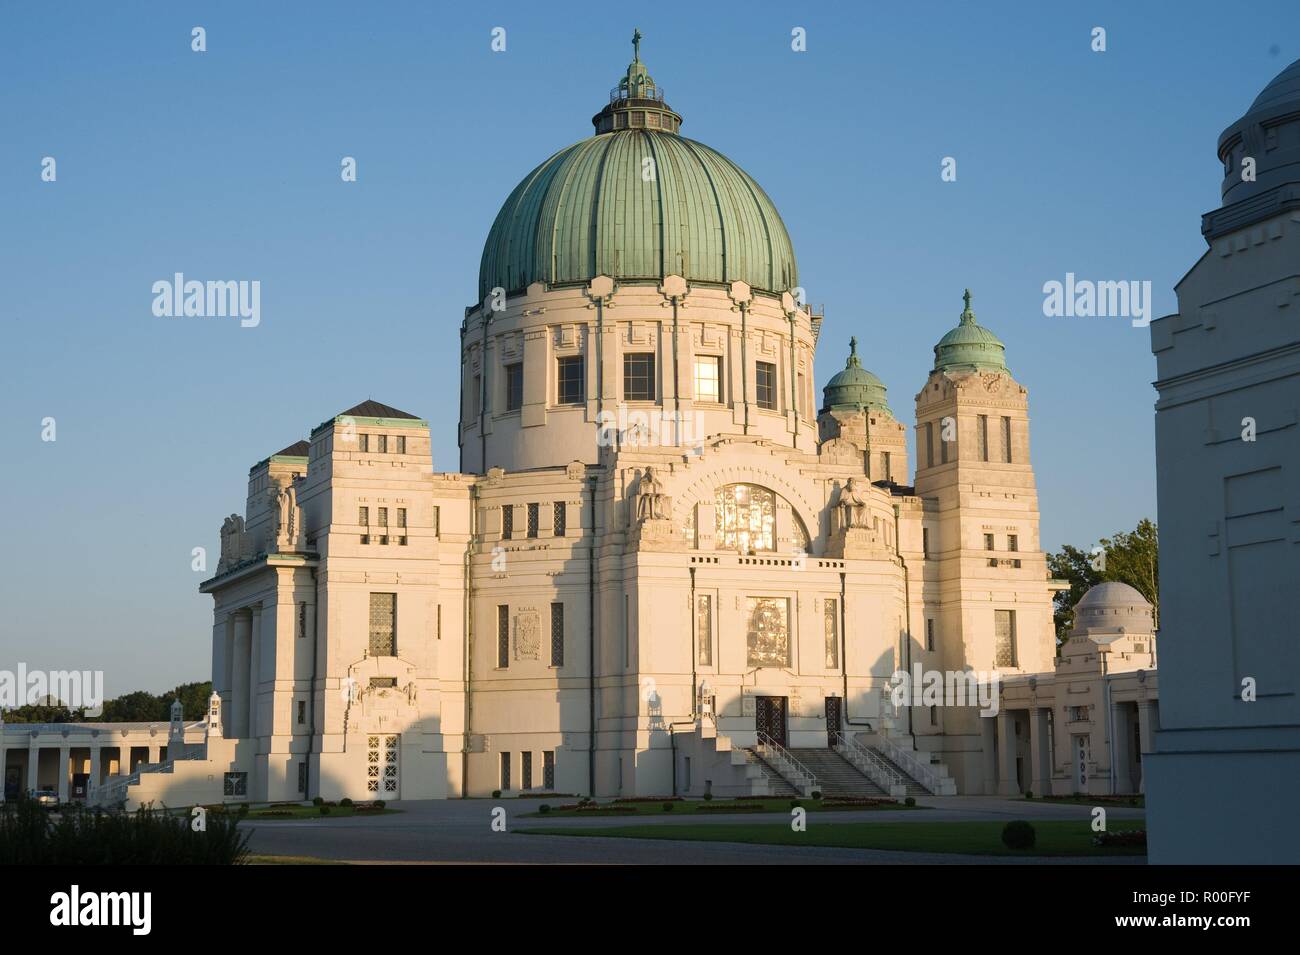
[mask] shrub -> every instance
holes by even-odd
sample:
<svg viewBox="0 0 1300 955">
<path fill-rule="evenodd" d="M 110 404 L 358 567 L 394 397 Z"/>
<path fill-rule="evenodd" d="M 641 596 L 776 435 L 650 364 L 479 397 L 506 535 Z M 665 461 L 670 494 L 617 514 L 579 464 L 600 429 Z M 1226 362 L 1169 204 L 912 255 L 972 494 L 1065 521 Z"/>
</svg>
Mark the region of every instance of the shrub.
<svg viewBox="0 0 1300 955">
<path fill-rule="evenodd" d="M 332 811 L 330 806 L 327 804 L 323 804 L 318 807 L 319 815 L 329 815 Z"/>
<path fill-rule="evenodd" d="M 351 807 L 354 805 L 352 799 L 345 797 L 338 802 L 341 807 Z"/>
<path fill-rule="evenodd" d="M 662 804 L 663 811 L 670 812 L 674 810 L 674 805 L 672 801 L 667 801 Z"/>
<path fill-rule="evenodd" d="M 494 798 L 501 798 L 501 791 L 502 790 L 498 789 L 493 791 L 492 796 Z"/>
<path fill-rule="evenodd" d="M 249 803 L 242 803 L 238 805 L 237 813 L 242 817 L 245 816 L 249 813 Z"/>
<path fill-rule="evenodd" d="M 190 813 L 174 813 L 146 807 L 131 813 L 99 812 L 76 805 L 64 807 L 57 822 L 43 809 L 22 796 L 10 810 L 0 814 L 0 865 L 222 865 L 243 864 L 247 861 L 249 833 L 239 831 L 236 819 L 225 813 L 209 812 L 204 831 L 193 831 Z"/>
<path fill-rule="evenodd" d="M 539 808 L 539 812 L 543 814 L 548 814 L 551 810 L 550 804 L 542 804 Z"/>
<path fill-rule="evenodd" d="M 324 802 L 323 797 L 317 795 L 312 801 L 313 805 L 317 806 L 321 806 Z"/>
<path fill-rule="evenodd" d="M 819 790 L 813 790 L 811 797 L 814 799 L 819 800 L 823 798 L 823 793 Z"/>
<path fill-rule="evenodd" d="M 1030 800 L 1034 798 L 1032 790 L 1026 790 L 1025 795 L 1025 799 Z"/>
<path fill-rule="evenodd" d="M 801 801 L 796 798 L 790 800 L 790 804 L 791 808 L 801 808 Z"/>
<path fill-rule="evenodd" d="M 373 808 L 382 809 L 386 808 L 386 802 L 381 799 L 375 799 L 372 804 L 375 807 Z"/>
<path fill-rule="evenodd" d="M 904 799 L 904 803 L 906 806 L 913 807 L 916 805 L 916 799 L 912 796 L 908 796 Z"/>
<path fill-rule="evenodd" d="M 1013 850 L 1025 850 L 1033 848 L 1036 843 L 1036 833 L 1032 825 L 1024 820 L 1016 820 L 1006 824 L 1003 828 L 1001 837 L 1004 845 Z"/>
<path fill-rule="evenodd" d="M 703 799 L 706 801 L 711 801 L 713 798 L 713 794 L 706 791 L 703 795 Z"/>
</svg>

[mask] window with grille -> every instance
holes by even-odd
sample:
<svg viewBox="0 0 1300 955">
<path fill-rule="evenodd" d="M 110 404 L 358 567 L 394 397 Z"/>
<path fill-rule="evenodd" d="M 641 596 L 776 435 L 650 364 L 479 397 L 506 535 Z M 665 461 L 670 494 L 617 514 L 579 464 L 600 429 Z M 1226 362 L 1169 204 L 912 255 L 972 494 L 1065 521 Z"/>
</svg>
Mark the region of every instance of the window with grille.
<svg viewBox="0 0 1300 955">
<path fill-rule="evenodd" d="M 381 545 L 388 543 L 388 509 L 384 507 L 377 508 L 377 519 L 380 530 L 379 541 Z"/>
<path fill-rule="evenodd" d="M 501 752 L 500 758 L 499 789 L 504 792 L 511 788 L 511 777 L 510 752 Z"/>
<path fill-rule="evenodd" d="M 655 372 L 655 355 L 651 353 L 633 353 L 624 355 L 624 401 L 656 401 Z"/>
<path fill-rule="evenodd" d="M 702 666 L 713 666 L 713 614 L 712 595 L 700 594 L 697 598 L 696 616 L 697 614 L 698 664 Z"/>
<path fill-rule="evenodd" d="M 307 790 L 308 776 L 308 763 L 304 761 L 299 761 L 297 770 L 298 780 L 297 791 L 301 794 L 305 794 Z"/>
<path fill-rule="evenodd" d="M 381 435 L 376 435 L 376 451 L 379 453 L 387 453 L 388 449 L 387 435 L 379 434 Z"/>
<path fill-rule="evenodd" d="M 838 619 L 838 599 L 827 598 L 823 602 L 825 667 L 829 669 L 837 668 L 839 664 Z"/>
<path fill-rule="evenodd" d="M 301 700 L 297 701 L 296 716 L 296 721 L 298 725 L 304 725 L 306 721 L 306 702 Z"/>
<path fill-rule="evenodd" d="M 503 539 L 510 539 L 513 535 L 513 524 L 514 510 L 513 505 L 506 504 L 502 506 L 502 535 Z"/>
<path fill-rule="evenodd" d="M 526 790 L 532 788 L 532 755 L 531 751 L 525 751 L 521 753 L 521 787 Z"/>
<path fill-rule="evenodd" d="M 891 452 L 883 452 L 882 454 L 883 472 L 884 470 L 883 479 L 892 483 L 892 475 Z"/>
<path fill-rule="evenodd" d="M 562 602 L 551 603 L 551 636 L 550 665 L 554 667 L 564 666 L 564 606 Z"/>
<path fill-rule="evenodd" d="M 370 593 L 370 612 L 369 616 L 370 626 L 369 652 L 371 656 L 395 656 L 395 627 L 396 593 Z"/>
<path fill-rule="evenodd" d="M 1016 656 L 1016 623 L 1014 610 L 995 610 L 995 666 L 1002 667 L 1017 667 Z"/>
<path fill-rule="evenodd" d="M 934 629 L 934 619 L 926 619 L 926 650 L 931 652 L 935 649 Z"/>
<path fill-rule="evenodd" d="M 506 412 L 518 410 L 522 407 L 523 399 L 523 363 L 511 363 L 505 367 L 506 399 Z"/>
<path fill-rule="evenodd" d="M 1003 416 L 1002 419 L 1002 439 L 1005 463 L 1012 463 L 1013 458 L 1011 440 L 1011 421 L 1010 417 Z"/>
<path fill-rule="evenodd" d="M 394 797 L 398 794 L 398 735 L 370 735 L 367 740 L 367 791 L 377 796 L 382 792 L 385 796 Z"/>
<path fill-rule="evenodd" d="M 369 434 L 362 434 L 358 435 L 359 449 L 362 452 L 369 452 Z"/>
<path fill-rule="evenodd" d="M 988 419 L 987 415 L 978 415 L 978 445 L 979 459 L 984 462 L 989 461 L 988 444 Z"/>
<path fill-rule="evenodd" d="M 432 510 L 432 532 L 434 537 L 436 538 L 440 537 L 440 506 L 434 506 Z"/>
<path fill-rule="evenodd" d="M 990 552 L 995 551 L 995 542 L 993 534 L 984 534 L 985 551 Z M 994 556 L 987 558 L 987 566 L 992 567 L 998 566 L 998 561 Z"/>
<path fill-rule="evenodd" d="M 537 538 L 539 533 L 539 503 L 529 503 L 527 506 L 527 538 Z"/>
<path fill-rule="evenodd" d="M 223 794 L 227 797 L 247 797 L 247 772 L 225 772 L 223 778 Z"/>
<path fill-rule="evenodd" d="M 553 505 L 553 534 L 557 537 L 562 537 L 566 536 L 566 506 L 564 502 L 555 502 Z"/>
<path fill-rule="evenodd" d="M 584 400 L 584 360 L 582 356 L 566 356 L 557 359 L 557 403 L 563 405 L 581 404 Z"/>
<path fill-rule="evenodd" d="M 508 605 L 499 605 L 497 609 L 497 668 L 507 668 L 509 663 L 509 610 Z"/>
<path fill-rule="evenodd" d="M 395 453 L 400 454 L 406 454 L 406 436 L 395 436 Z"/>
<path fill-rule="evenodd" d="M 756 362 L 756 400 L 759 407 L 768 410 L 775 410 L 777 406 L 776 401 L 776 371 L 774 363 L 762 362 Z"/>
<path fill-rule="evenodd" d="M 721 358 L 717 356 L 697 356 L 694 363 L 695 395 L 697 401 L 712 402 L 721 402 Z"/>
<path fill-rule="evenodd" d="M 928 559 L 930 556 L 930 549 L 929 528 L 923 528 L 922 535 L 923 557 Z"/>
<path fill-rule="evenodd" d="M 934 467 L 933 429 L 933 423 L 928 421 L 925 425 L 926 463 L 927 467 Z"/>
<path fill-rule="evenodd" d="M 297 634 L 298 638 L 305 638 L 307 630 L 306 624 L 307 620 L 307 605 L 305 601 L 300 601 L 298 607 L 298 621 Z"/>
<path fill-rule="evenodd" d="M 398 541 L 399 545 L 407 545 L 407 540 L 406 530 L 407 526 L 407 508 L 397 508 L 397 526 L 399 529 Z"/>
<path fill-rule="evenodd" d="M 543 787 L 548 791 L 554 790 L 555 784 L 555 755 L 554 751 L 543 751 Z"/>
</svg>

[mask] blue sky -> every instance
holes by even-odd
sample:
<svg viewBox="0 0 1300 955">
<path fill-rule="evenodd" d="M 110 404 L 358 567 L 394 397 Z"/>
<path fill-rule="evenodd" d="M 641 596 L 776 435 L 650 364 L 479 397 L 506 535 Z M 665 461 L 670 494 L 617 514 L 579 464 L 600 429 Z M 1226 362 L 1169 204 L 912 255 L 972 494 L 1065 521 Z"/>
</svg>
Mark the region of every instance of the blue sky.
<svg viewBox="0 0 1300 955">
<path fill-rule="evenodd" d="M 1 561 L 0 667 L 104 669 L 109 694 L 209 677 L 211 606 L 189 564 L 196 545 L 216 555 L 221 517 L 243 509 L 248 466 L 368 396 L 431 419 L 435 469 L 455 470 L 459 321 L 475 294 L 481 241 L 513 184 L 551 152 L 581 138 L 629 59 L 632 26 L 644 31 L 643 57 L 691 136 L 731 156 L 766 188 L 788 224 L 810 301 L 827 310 L 816 376 L 823 382 L 841 366 L 851 334 L 908 423 L 936 341 L 956 320 L 968 285 L 980 320 L 1005 340 L 1012 373 L 1028 387 L 1045 548 L 1087 543 L 1155 514 L 1150 337 L 1121 318 L 1044 318 L 1042 284 L 1072 271 L 1082 278 L 1151 280 L 1157 317 L 1174 310 L 1173 285 L 1204 251 L 1198 216 L 1219 203 L 1216 137 L 1299 51 L 1296 4 L 1257 2 L 1239 16 L 1211 3 L 823 4 L 658 2 L 635 16 L 611 4 L 251 3 L 38 4 L 9 2 L 0 15 L 0 214 L 3 496 L 10 509 Z M 193 277 L 260 280 L 262 323 L 154 317 L 151 284 L 178 271 Z M 357 157 L 359 182 L 340 181 L 341 157 Z M 1092 27 L 1107 28 L 1107 52 L 1090 51 Z M 957 182 L 940 181 L 942 157 L 957 158 Z M 190 51 L 192 27 L 206 28 L 208 52 Z M 57 182 L 40 181 L 42 157 L 57 159 Z M 806 28 L 808 52 L 790 50 L 792 28 Z M 492 53 L 490 31 L 506 28 L 507 52 Z M 41 441 L 43 418 L 57 419 L 57 442 Z"/>
</svg>

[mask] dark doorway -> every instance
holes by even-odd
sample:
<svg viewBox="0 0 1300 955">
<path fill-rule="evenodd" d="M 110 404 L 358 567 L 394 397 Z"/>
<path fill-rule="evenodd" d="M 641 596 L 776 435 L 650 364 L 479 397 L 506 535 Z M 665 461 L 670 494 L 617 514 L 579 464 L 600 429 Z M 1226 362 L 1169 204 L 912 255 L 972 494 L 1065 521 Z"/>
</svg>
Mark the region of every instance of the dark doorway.
<svg viewBox="0 0 1300 955">
<path fill-rule="evenodd" d="M 21 771 L 20 767 L 5 767 L 4 782 L 4 796 L 7 801 L 13 801 L 18 798 L 20 790 L 20 775 Z"/>
<path fill-rule="evenodd" d="M 787 698 L 759 696 L 756 700 L 756 728 L 761 737 L 765 737 L 783 746 L 787 745 L 786 719 L 787 715 Z"/>
<path fill-rule="evenodd" d="M 842 700 L 838 696 L 825 697 L 825 716 L 827 732 L 828 746 L 833 747 L 839 743 L 842 724 Z"/>
</svg>

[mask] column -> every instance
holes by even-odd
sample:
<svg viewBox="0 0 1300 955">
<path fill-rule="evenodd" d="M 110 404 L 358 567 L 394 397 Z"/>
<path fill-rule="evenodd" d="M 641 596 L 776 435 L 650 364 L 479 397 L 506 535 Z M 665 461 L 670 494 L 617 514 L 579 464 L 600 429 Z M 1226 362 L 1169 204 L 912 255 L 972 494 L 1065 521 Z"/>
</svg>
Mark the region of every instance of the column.
<svg viewBox="0 0 1300 955">
<path fill-rule="evenodd" d="M 1154 733 L 1158 726 L 1158 714 L 1155 710 L 1153 701 L 1147 700 L 1142 700 L 1137 703 L 1139 726 L 1139 736 L 1140 752 L 1143 758 L 1141 766 L 1142 770 L 1141 779 L 1139 785 L 1139 792 L 1145 792 L 1145 768 L 1147 764 L 1147 755 L 1155 752 Z"/>
<path fill-rule="evenodd" d="M 70 768 L 70 743 L 64 742 L 59 745 L 59 772 L 57 790 L 60 805 L 69 801 Z"/>
<path fill-rule="evenodd" d="M 1129 793 L 1133 791 L 1130 773 L 1130 739 L 1131 725 L 1128 714 L 1128 705 L 1123 703 L 1112 703 L 1111 724 L 1108 728 L 1112 751 L 1113 792 L 1117 794 Z"/>
<path fill-rule="evenodd" d="M 1048 721 L 1048 709 L 1040 707 L 1030 710 L 1030 742 L 1032 767 L 1031 772 L 1031 787 L 1036 796 L 1051 796 L 1050 733 Z"/>
<path fill-rule="evenodd" d="M 88 800 L 102 783 L 102 745 L 92 742 L 90 760 L 90 775 L 87 793 Z"/>
<path fill-rule="evenodd" d="M 980 722 L 982 738 L 982 757 L 983 783 L 981 791 L 984 794 L 994 794 L 997 790 L 996 737 L 996 717 L 981 717 Z"/>
<path fill-rule="evenodd" d="M 149 742 L 147 747 L 146 764 L 151 765 L 161 762 L 160 746 Z"/>
<path fill-rule="evenodd" d="M 254 738 L 259 735 L 257 714 L 260 679 L 260 663 L 262 644 L 262 607 L 259 603 L 252 608 L 251 634 L 249 666 L 249 684 L 247 729 L 246 736 Z"/>
<path fill-rule="evenodd" d="M 998 777 L 998 795 L 1013 796 L 1021 794 L 1016 774 L 1016 748 L 1014 728 L 1014 719 L 1010 711 L 1002 709 L 997 716 L 997 737 L 999 772 Z"/>
<path fill-rule="evenodd" d="M 250 710 L 249 699 L 249 687 L 252 614 L 248 609 L 244 608 L 234 613 L 233 656 L 233 683 L 231 687 L 231 704 L 228 716 L 229 735 L 234 738 L 243 738 L 248 735 L 247 718 Z"/>
<path fill-rule="evenodd" d="M 28 781 L 27 788 L 29 792 L 39 789 L 38 778 L 38 773 L 40 749 L 34 737 L 29 744 L 28 757 Z"/>
</svg>

